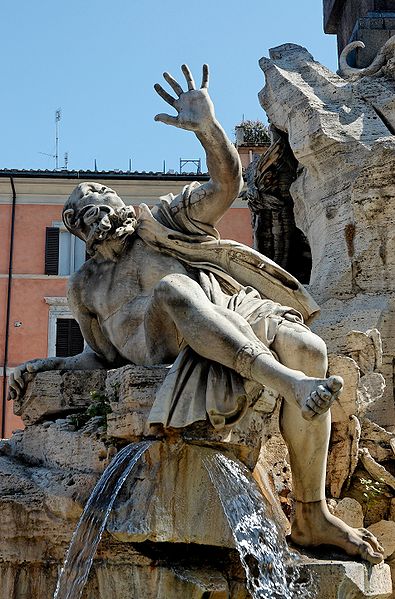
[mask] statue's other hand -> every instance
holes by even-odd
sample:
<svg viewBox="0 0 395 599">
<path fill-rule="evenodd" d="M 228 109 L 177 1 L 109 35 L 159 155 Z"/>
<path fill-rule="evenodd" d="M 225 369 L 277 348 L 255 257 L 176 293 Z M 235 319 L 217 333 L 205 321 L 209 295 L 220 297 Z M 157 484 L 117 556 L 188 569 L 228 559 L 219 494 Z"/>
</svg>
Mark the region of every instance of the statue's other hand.
<svg viewBox="0 0 395 599">
<path fill-rule="evenodd" d="M 215 120 L 213 104 L 208 93 L 208 88 L 209 74 L 208 65 L 203 65 L 203 70 L 202 81 L 200 89 L 196 89 L 194 80 L 188 66 L 184 64 L 181 68 L 187 82 L 188 90 L 184 92 L 179 83 L 167 72 L 163 73 L 164 78 L 171 87 L 177 96 L 177 99 L 171 95 L 159 84 L 155 84 L 154 88 L 161 97 L 177 111 L 177 116 L 173 116 L 163 113 L 155 115 L 155 120 L 181 128 L 198 132 L 204 130 L 208 124 Z"/>
<path fill-rule="evenodd" d="M 47 358 L 45 359 L 36 359 L 28 361 L 15 368 L 9 379 L 8 399 L 11 400 L 19 399 L 24 395 L 27 385 L 34 377 L 39 372 L 41 372 L 55 369 L 60 367 L 60 359 L 54 358 Z"/>
</svg>

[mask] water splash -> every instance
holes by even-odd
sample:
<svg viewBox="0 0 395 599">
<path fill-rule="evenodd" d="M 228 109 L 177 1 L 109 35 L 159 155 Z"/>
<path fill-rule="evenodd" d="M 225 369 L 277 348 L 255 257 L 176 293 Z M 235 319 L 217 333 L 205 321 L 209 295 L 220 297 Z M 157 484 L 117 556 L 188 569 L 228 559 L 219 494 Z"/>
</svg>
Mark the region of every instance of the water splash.
<svg viewBox="0 0 395 599">
<path fill-rule="evenodd" d="M 300 579 L 300 575 L 296 562 L 296 558 L 289 550 L 284 537 L 274 521 L 270 506 L 262 495 L 247 469 L 237 462 L 218 452 L 204 458 L 204 463 L 213 484 L 216 489 L 232 532 L 241 561 L 246 573 L 248 589 L 254 599 L 294 599 L 299 597 L 305 599 L 312 598 L 312 591 L 308 584 Z"/>
<path fill-rule="evenodd" d="M 152 443 L 147 441 L 128 445 L 119 452 L 106 469 L 96 485 L 85 507 L 73 536 L 65 558 L 64 564 L 59 576 L 54 599 L 79 599 L 86 582 L 94 557 L 108 518 L 115 500 L 123 484 L 143 454 Z"/>
</svg>

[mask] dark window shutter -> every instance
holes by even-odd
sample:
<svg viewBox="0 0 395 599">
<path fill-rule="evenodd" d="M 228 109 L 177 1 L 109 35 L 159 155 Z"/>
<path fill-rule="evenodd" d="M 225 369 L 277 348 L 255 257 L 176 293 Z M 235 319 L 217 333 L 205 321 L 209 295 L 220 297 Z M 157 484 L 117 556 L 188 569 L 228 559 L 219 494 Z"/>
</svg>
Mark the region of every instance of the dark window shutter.
<svg viewBox="0 0 395 599">
<path fill-rule="evenodd" d="M 58 275 L 59 248 L 59 229 L 56 227 L 47 227 L 46 230 L 45 258 L 45 274 L 50 275 Z"/>
<path fill-rule="evenodd" d="M 56 335 L 56 356 L 65 357 L 76 355 L 83 351 L 84 344 L 84 340 L 78 324 L 74 319 L 66 318 L 57 318 Z"/>
</svg>

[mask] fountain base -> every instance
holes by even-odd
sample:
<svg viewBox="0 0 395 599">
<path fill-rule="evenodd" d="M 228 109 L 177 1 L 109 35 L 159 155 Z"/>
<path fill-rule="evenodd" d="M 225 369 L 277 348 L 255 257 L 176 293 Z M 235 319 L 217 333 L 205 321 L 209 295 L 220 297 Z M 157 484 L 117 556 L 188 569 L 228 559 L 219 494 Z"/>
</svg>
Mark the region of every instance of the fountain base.
<svg viewBox="0 0 395 599">
<path fill-rule="evenodd" d="M 129 367 L 109 372 L 40 373 L 32 382 L 22 404 L 16 407 L 28 426 L 0 444 L 0 505 L 2 516 L 0 523 L 0 587 L 6 599 L 52 599 L 59 571 L 70 540 L 84 506 L 96 482 L 117 451 L 128 443 L 150 437 L 154 442 L 120 493 L 95 557 L 82 599 L 134 598 L 145 599 L 249 599 L 245 578 L 229 526 L 203 463 L 205 456 L 225 453 L 238 459 L 251 471 L 258 459 L 260 442 L 272 432 L 267 412 L 256 405 L 232 431 L 216 432 L 203 422 L 187 430 L 168 433 L 145 431 L 145 420 L 156 391 L 166 373 L 166 369 Z M 370 566 L 348 560 L 320 560 L 302 556 L 302 575 L 310 573 L 317 584 L 317 598 L 332 599 L 348 596 L 383 599 L 391 597 L 389 565 Z M 86 412 L 93 402 L 113 410 L 106 415 L 107 409 Z"/>
</svg>

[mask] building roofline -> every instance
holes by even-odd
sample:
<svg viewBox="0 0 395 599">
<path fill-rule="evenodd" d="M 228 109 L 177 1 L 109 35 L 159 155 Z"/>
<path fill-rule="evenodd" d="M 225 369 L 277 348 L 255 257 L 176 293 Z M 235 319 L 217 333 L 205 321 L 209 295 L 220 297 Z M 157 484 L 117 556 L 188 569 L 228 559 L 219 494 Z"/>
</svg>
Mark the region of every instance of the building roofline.
<svg viewBox="0 0 395 599">
<path fill-rule="evenodd" d="M 205 181 L 209 179 L 209 173 L 166 173 L 160 172 L 114 171 L 71 170 L 45 170 L 23 169 L 0 169 L 0 178 L 12 177 L 17 178 L 43 178 L 66 179 L 102 179 L 141 180 L 164 180 L 193 181 L 197 180 L 201 181 Z"/>
</svg>

